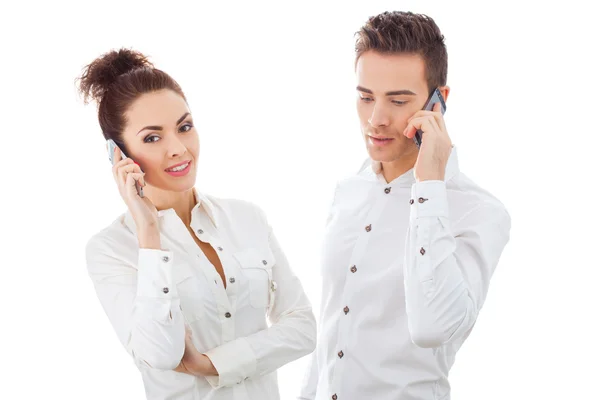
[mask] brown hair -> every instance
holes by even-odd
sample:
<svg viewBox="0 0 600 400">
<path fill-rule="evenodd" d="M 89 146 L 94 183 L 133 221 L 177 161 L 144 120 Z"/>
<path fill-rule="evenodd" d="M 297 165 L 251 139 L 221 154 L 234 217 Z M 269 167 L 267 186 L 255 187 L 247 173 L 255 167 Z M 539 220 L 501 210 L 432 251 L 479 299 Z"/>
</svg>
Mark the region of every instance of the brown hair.
<svg viewBox="0 0 600 400">
<path fill-rule="evenodd" d="M 448 63 L 446 47 L 444 43 L 444 37 L 431 17 L 421 14 L 416 14 L 409 12 L 395 11 L 391 12 L 385 12 L 369 18 L 365 25 L 356 33 L 357 37 L 355 47 L 356 56 L 355 65 L 360 56 L 368 50 L 373 50 L 385 54 L 404 53 L 419 54 L 423 59 L 425 64 L 426 80 L 430 91 L 437 87 L 446 85 Z"/>
<path fill-rule="evenodd" d="M 85 67 L 81 76 L 77 79 L 79 86 L 79 91 L 83 96 L 85 105 L 92 99 L 97 103 L 99 123 L 105 139 L 112 139 L 120 145 L 124 145 L 122 138 L 124 127 L 126 122 L 125 113 L 132 103 L 140 96 L 145 93 L 166 89 L 170 89 L 185 98 L 183 91 L 174 79 L 164 72 L 155 68 L 151 62 L 142 53 L 132 50 L 122 48 L 104 54 Z"/>
</svg>

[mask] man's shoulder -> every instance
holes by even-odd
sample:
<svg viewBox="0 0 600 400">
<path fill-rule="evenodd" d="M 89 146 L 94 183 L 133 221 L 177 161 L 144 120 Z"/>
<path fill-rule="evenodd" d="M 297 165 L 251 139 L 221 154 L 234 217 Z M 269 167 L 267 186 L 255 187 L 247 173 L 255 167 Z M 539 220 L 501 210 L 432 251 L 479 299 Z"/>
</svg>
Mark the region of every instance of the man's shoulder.
<svg viewBox="0 0 600 400">
<path fill-rule="evenodd" d="M 499 212 L 509 214 L 503 202 L 494 194 L 491 191 L 479 184 L 462 172 L 458 172 L 455 177 L 446 183 L 448 198 L 450 208 L 459 209 L 466 213 L 478 208 L 483 207 L 489 210 L 494 210 Z"/>
</svg>

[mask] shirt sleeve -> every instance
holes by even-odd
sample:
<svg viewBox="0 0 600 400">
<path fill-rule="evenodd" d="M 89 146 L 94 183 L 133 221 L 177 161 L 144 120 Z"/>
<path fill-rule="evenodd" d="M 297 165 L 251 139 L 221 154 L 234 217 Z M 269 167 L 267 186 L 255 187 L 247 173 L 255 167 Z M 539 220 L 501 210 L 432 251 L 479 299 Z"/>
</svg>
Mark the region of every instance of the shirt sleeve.
<svg viewBox="0 0 600 400">
<path fill-rule="evenodd" d="M 297 398 L 297 400 L 315 400 L 319 374 L 318 373 L 317 353 L 313 352 L 311 355 L 308 367 L 305 374 L 301 387 L 300 395 Z"/>
<path fill-rule="evenodd" d="M 102 306 L 123 345 L 133 358 L 137 365 L 162 370 L 170 370 L 176 368 L 183 356 L 185 347 L 185 329 L 176 286 L 172 280 L 173 256 L 172 251 L 148 249 L 139 249 L 137 269 L 132 265 L 121 260 L 115 252 L 108 239 L 93 237 L 86 246 L 87 268 Z"/>
<path fill-rule="evenodd" d="M 485 299 L 492 275 L 498 263 L 502 252 L 509 239 L 511 220 L 509 215 L 499 203 L 486 202 L 477 204 L 451 227 L 449 221 L 449 211 L 445 181 L 424 181 L 413 184 L 411 191 L 410 222 L 406 240 L 404 270 L 404 280 L 409 331 L 413 342 L 420 347 L 437 347 L 461 337 L 472 329 Z"/>
<path fill-rule="evenodd" d="M 232 386 L 254 376 L 261 376 L 272 372 L 286 364 L 310 353 L 314 350 L 316 343 L 316 321 L 309 301 L 298 278 L 293 272 L 270 226 L 268 240 L 275 259 L 272 272 L 276 287 L 275 296 L 273 306 L 269 308 L 268 317 L 271 326 L 266 329 L 246 337 L 239 338 L 204 353 L 210 358 L 219 375 L 206 377 L 211 386 L 217 388 L 225 386 Z M 260 211 L 262 218 L 266 221 L 264 214 Z"/>
</svg>

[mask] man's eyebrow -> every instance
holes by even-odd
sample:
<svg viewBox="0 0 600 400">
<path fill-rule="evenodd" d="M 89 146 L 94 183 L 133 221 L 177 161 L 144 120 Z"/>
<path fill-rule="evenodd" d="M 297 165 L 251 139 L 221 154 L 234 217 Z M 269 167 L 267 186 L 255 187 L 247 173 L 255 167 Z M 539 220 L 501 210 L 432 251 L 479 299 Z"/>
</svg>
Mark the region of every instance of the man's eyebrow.
<svg viewBox="0 0 600 400">
<path fill-rule="evenodd" d="M 386 93 L 386 96 L 407 95 L 415 95 L 417 94 L 409 90 L 399 90 L 397 91 L 391 91 Z"/>
<path fill-rule="evenodd" d="M 417 94 L 413 92 L 405 89 L 406 90 L 402 90 L 390 91 L 385 93 L 386 96 L 409 95 L 415 95 Z M 357 86 L 356 90 L 363 92 L 371 94 L 373 94 L 373 91 L 369 89 L 359 86 Z"/>
</svg>

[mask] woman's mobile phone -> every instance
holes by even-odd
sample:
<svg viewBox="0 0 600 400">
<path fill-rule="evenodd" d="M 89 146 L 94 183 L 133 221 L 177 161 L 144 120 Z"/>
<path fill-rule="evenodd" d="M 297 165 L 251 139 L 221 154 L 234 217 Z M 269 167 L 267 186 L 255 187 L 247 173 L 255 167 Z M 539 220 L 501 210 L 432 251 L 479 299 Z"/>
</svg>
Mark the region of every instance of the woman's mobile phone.
<svg viewBox="0 0 600 400">
<path fill-rule="evenodd" d="M 446 107 L 445 102 L 438 88 L 434 88 L 436 89 L 432 92 L 423 108 L 423 110 L 433 111 L 433 108 L 436 103 L 441 103 L 441 111 L 442 115 L 446 112 Z M 418 129 L 413 139 L 416 145 L 420 148 L 421 143 L 422 139 L 422 130 Z"/>
<path fill-rule="evenodd" d="M 107 141 L 107 145 L 110 163 L 114 166 L 115 162 L 114 152 L 116 148 L 119 148 L 123 157 L 127 157 L 127 156 L 119 146 L 112 139 L 108 139 Z M 140 197 L 144 197 L 143 190 L 143 189 L 140 184 L 136 180 L 136 187 L 138 194 Z"/>
</svg>

